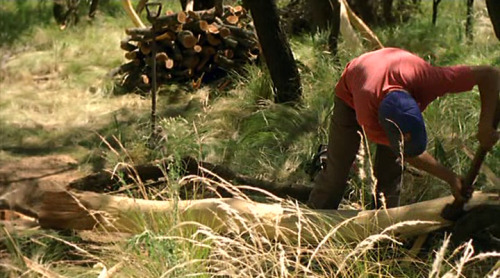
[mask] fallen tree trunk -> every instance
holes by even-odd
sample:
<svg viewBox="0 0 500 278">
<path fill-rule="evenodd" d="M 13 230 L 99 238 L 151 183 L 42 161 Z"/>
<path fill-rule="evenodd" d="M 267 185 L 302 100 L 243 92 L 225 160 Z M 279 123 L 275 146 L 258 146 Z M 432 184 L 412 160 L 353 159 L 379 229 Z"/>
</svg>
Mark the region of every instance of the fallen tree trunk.
<svg viewBox="0 0 500 278">
<path fill-rule="evenodd" d="M 445 205 L 453 200 L 452 196 L 421 202 L 401 207 L 375 211 L 331 210 L 309 211 L 281 202 L 270 204 L 259 203 L 241 198 L 209 199 L 184 201 L 173 200 L 169 201 L 153 201 L 106 195 L 89 192 L 73 193 L 62 191 L 60 192 L 45 192 L 39 216 L 39 224 L 45 228 L 86 230 L 99 229 L 134 233 L 143 231 L 142 223 L 152 223 L 147 219 L 169 219 L 187 223 L 201 224 L 219 233 L 228 233 L 236 231 L 244 232 L 251 230 L 271 239 L 297 240 L 315 244 L 320 242 L 327 236 L 339 237 L 347 241 L 355 241 L 380 233 L 409 237 L 428 233 L 452 225 L 453 222 L 443 219 L 440 214 Z M 498 194 L 476 192 L 467 205 L 467 210 L 487 205 L 500 206 L 500 199 Z M 316 227 L 300 233 L 305 227 Z"/>
</svg>

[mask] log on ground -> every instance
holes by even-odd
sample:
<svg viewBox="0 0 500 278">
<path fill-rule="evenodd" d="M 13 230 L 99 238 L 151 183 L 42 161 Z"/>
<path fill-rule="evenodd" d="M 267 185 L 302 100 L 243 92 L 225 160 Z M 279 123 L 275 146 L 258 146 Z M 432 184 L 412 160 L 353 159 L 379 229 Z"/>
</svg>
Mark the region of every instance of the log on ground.
<svg viewBox="0 0 500 278">
<path fill-rule="evenodd" d="M 137 199 L 88 192 L 74 193 L 62 191 L 58 192 L 45 192 L 39 216 L 39 224 L 45 228 L 86 230 L 103 229 L 110 231 L 130 232 L 134 233 L 142 231 L 141 221 L 148 217 L 163 217 L 168 219 L 178 212 L 178 221 L 195 222 L 206 226 L 219 233 L 227 233 L 235 230 L 244 231 L 249 225 L 263 236 L 271 239 L 288 240 L 300 240 L 308 243 L 317 244 L 335 228 L 334 237 L 339 237 L 347 241 L 361 240 L 369 236 L 382 233 L 404 237 L 410 237 L 427 233 L 450 226 L 454 223 L 442 218 L 440 214 L 445 205 L 453 200 L 452 196 L 440 198 L 391 209 L 365 211 L 343 210 L 328 210 L 314 211 L 302 209 L 279 202 L 271 203 L 258 203 L 244 198 L 232 198 L 180 201 L 176 200 L 156 201 Z M 476 192 L 467 205 L 468 210 L 486 205 L 500 206 L 500 195 L 492 193 Z M 304 225 L 315 225 L 324 227 L 299 234 Z"/>
</svg>

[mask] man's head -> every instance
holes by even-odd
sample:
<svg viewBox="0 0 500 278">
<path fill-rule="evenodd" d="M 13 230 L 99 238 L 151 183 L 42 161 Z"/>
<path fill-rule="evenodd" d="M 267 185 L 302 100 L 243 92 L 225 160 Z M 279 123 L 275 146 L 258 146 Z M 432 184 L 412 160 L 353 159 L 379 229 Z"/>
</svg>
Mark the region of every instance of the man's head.
<svg viewBox="0 0 500 278">
<path fill-rule="evenodd" d="M 409 93 L 402 91 L 393 91 L 386 95 L 380 104 L 378 112 L 379 116 L 379 121 L 385 131 L 390 142 L 391 148 L 397 153 L 403 150 L 404 155 L 410 157 L 418 156 L 425 151 L 427 142 L 427 137 L 424 120 L 419 107 L 417 103 Z"/>
</svg>

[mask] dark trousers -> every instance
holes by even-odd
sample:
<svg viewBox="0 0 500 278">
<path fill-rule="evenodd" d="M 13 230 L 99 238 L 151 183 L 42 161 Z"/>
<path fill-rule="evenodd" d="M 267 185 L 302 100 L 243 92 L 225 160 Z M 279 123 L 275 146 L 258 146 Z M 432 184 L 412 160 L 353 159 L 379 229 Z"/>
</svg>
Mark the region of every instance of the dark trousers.
<svg viewBox="0 0 500 278">
<path fill-rule="evenodd" d="M 335 103 L 329 132 L 326 169 L 322 170 L 315 179 L 315 186 L 310 194 L 308 204 L 310 207 L 318 209 L 337 209 L 346 189 L 349 173 L 359 148 L 362 136 L 362 130 L 357 121 L 355 111 L 339 98 L 335 96 Z M 397 156 L 388 146 L 382 145 L 377 145 L 374 167 L 374 173 L 377 180 L 376 186 L 377 198 L 377 207 L 381 206 L 380 194 L 383 193 L 387 207 L 399 207 L 401 186 L 402 168 Z"/>
</svg>

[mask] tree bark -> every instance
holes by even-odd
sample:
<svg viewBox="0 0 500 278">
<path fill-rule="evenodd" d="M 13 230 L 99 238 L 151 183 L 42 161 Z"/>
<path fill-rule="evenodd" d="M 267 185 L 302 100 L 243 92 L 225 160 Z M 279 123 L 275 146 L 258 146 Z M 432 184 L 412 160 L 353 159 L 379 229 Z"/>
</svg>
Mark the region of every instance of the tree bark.
<svg viewBox="0 0 500 278">
<path fill-rule="evenodd" d="M 383 13 L 385 21 L 385 22 L 389 24 L 393 22 L 392 8 L 393 6 L 393 0 L 384 0 L 383 3 Z"/>
<path fill-rule="evenodd" d="M 357 0 L 352 6 L 353 10 L 355 10 L 360 13 L 359 14 L 360 17 L 366 24 L 371 25 L 375 25 L 377 24 L 376 19 L 374 12 L 374 7 L 372 1 L 358 1 L 360 2 L 359 4 Z"/>
<path fill-rule="evenodd" d="M 193 10 L 195 11 L 209 9 L 213 7 L 214 7 L 214 0 L 205 0 L 201 1 L 197 0 L 199 1 L 194 1 L 193 6 Z M 187 7 L 188 0 L 180 0 L 182 8 L 182 10 L 186 11 L 186 5 Z"/>
<path fill-rule="evenodd" d="M 99 4 L 99 0 L 92 0 L 90 6 L 88 15 L 90 18 L 94 18 L 95 15 Z"/>
<path fill-rule="evenodd" d="M 216 6 L 217 5 L 222 6 L 222 0 L 180 0 L 183 12 L 184 11 L 186 11 L 186 6 L 187 8 L 188 4 L 192 5 L 193 11 L 207 10 L 212 8 Z"/>
<path fill-rule="evenodd" d="M 466 26 L 466 37 L 468 42 L 472 42 L 473 40 L 473 8 L 474 0 L 467 0 L 467 7 Z"/>
<path fill-rule="evenodd" d="M 329 32 L 329 36 L 328 45 L 330 51 L 333 55 L 337 55 L 338 38 L 340 30 L 340 4 L 338 1 L 324 0 L 308 0 L 307 6 L 309 6 L 311 10 L 311 14 L 313 26 L 313 32 L 317 30 Z"/>
<path fill-rule="evenodd" d="M 500 1 L 498 0 L 486 0 L 486 3 L 489 15 L 497 38 L 500 40 Z"/>
<path fill-rule="evenodd" d="M 244 4 L 249 7 L 251 12 L 257 34 L 261 44 L 263 54 L 273 82 L 275 94 L 275 101 L 278 103 L 295 103 L 299 101 L 302 93 L 300 77 L 294 58 L 285 34 L 281 28 L 276 4 L 274 0 L 243 0 Z"/>
<path fill-rule="evenodd" d="M 277 202 L 273 203 L 257 203 L 243 197 L 181 201 L 176 200 L 158 201 L 145 200 L 87 192 L 75 193 L 62 191 L 44 193 L 41 209 L 38 219 L 42 228 L 89 230 L 102 228 L 108 231 L 141 232 L 143 228 L 139 219 L 152 220 L 173 217 L 184 223 L 196 222 L 211 228 L 216 232 L 225 233 L 245 230 L 251 222 L 256 231 L 266 238 L 290 241 L 298 240 L 317 245 L 333 228 L 337 229 L 336 234 L 329 236 L 338 236 L 347 241 L 358 241 L 379 233 L 390 226 L 392 233 L 404 238 L 420 235 L 451 226 L 453 222 L 442 218 L 440 214 L 446 204 L 453 200 L 452 196 L 430 200 L 400 207 L 383 210 L 356 211 L 352 210 L 329 210 L 313 211 L 303 210 L 298 214 L 297 208 Z M 500 207 L 500 200 L 497 194 L 476 192 L 468 203 L 468 211 L 483 206 Z M 305 230 L 299 235 L 301 228 L 308 226 L 313 222 L 318 228 Z M 490 221 L 498 225 L 498 219 Z"/>
<path fill-rule="evenodd" d="M 440 5 L 441 0 L 433 0 L 433 4 L 432 17 L 432 23 L 435 27 L 437 21 L 438 9 L 439 3 Z"/>
</svg>

